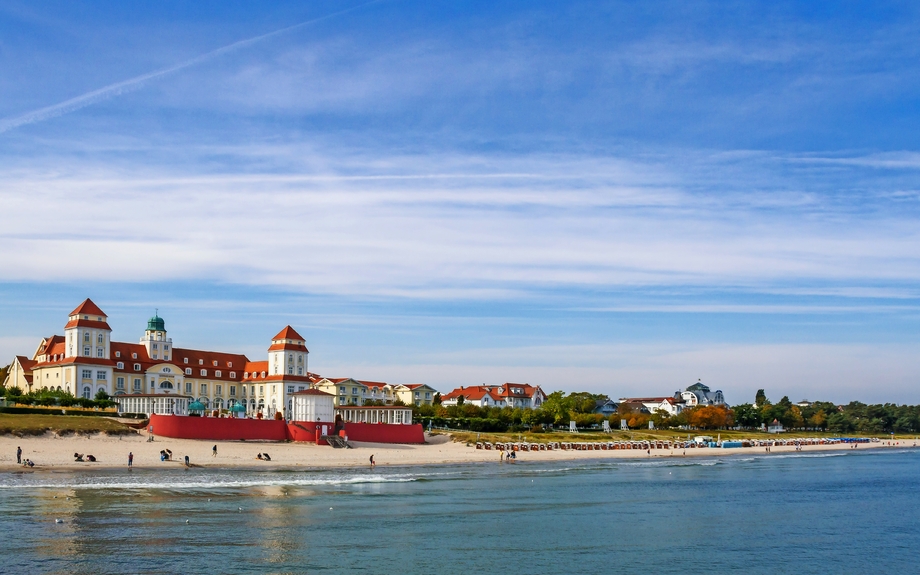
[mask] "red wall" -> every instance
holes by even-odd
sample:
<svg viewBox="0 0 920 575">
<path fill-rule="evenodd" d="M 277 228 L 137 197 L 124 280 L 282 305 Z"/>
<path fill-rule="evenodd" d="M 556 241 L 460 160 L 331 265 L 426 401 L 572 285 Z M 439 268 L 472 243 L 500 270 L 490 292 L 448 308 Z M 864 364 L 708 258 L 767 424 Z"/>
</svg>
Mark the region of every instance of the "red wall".
<svg viewBox="0 0 920 575">
<path fill-rule="evenodd" d="M 315 431 L 316 427 L 324 423 L 300 422 L 289 424 L 281 420 L 269 420 L 197 417 L 166 415 L 150 415 L 150 423 L 154 428 L 154 435 L 172 438 L 233 441 L 240 440 L 298 441 L 315 442 L 316 438 Z M 365 442 L 392 443 L 424 443 L 424 433 L 422 425 L 397 425 L 354 423 L 345 423 L 345 432 L 350 440 Z M 333 423 L 325 423 L 328 427 L 328 432 L 332 433 Z"/>
<path fill-rule="evenodd" d="M 277 420 L 196 417 L 154 414 L 150 416 L 150 423 L 154 428 L 153 432 L 155 436 L 159 436 L 188 439 L 227 440 L 266 440 L 283 441 L 288 439 L 286 422 Z"/>
<path fill-rule="evenodd" d="M 424 443 L 424 433 L 422 424 L 403 425 L 391 424 L 345 423 L 345 432 L 349 441 L 388 443 Z"/>
</svg>

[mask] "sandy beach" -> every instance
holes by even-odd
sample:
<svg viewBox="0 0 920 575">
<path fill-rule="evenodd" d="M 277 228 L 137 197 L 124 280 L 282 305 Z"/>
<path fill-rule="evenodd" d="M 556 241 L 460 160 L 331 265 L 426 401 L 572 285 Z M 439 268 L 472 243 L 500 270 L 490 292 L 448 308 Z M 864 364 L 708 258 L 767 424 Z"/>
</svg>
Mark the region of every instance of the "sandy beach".
<svg viewBox="0 0 920 575">
<path fill-rule="evenodd" d="M 0 436 L 0 472 L 20 472 L 25 469 L 16 463 L 16 449 L 21 446 L 24 459 L 31 459 L 36 465 L 31 471 L 51 471 L 126 468 L 129 452 L 134 454 L 133 467 L 148 469 L 183 466 L 185 455 L 195 467 L 266 469 L 291 468 L 325 468 L 367 466 L 371 455 L 379 466 L 499 462 L 500 454 L 494 450 L 480 450 L 452 441 L 445 435 L 430 436 L 426 445 L 406 445 L 354 443 L 354 449 L 340 449 L 304 443 L 235 442 L 188 440 L 157 437 L 150 443 L 145 435 L 118 436 L 114 437 L 104 435 L 59 437 L 52 434 L 36 437 Z M 710 448 L 698 449 L 652 450 L 650 455 L 641 450 L 591 451 L 554 451 L 522 452 L 518 454 L 518 461 L 592 460 L 618 458 L 645 459 L 667 457 L 714 457 L 765 454 L 764 447 L 727 449 Z M 804 446 L 803 452 L 852 450 L 852 445 Z M 74 462 L 74 452 L 95 455 L 97 462 Z M 859 444 L 858 450 L 888 448 L 887 442 Z M 795 446 L 774 446 L 770 454 L 795 453 Z M 172 450 L 173 461 L 160 461 L 160 450 Z M 271 461 L 260 461 L 255 457 L 260 453 L 269 453 Z M 901 441 L 889 447 L 913 447 L 912 443 Z M 218 447 L 216 456 L 211 455 L 214 444 Z"/>
</svg>

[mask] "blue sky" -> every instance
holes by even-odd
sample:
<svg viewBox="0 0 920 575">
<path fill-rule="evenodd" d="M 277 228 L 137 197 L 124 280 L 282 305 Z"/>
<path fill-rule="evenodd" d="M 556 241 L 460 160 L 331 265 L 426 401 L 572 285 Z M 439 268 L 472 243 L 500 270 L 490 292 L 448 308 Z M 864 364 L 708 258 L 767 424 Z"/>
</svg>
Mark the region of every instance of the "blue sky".
<svg viewBox="0 0 920 575">
<path fill-rule="evenodd" d="M 290 322 L 309 340 L 312 370 L 327 375 L 402 382 L 424 381 L 438 387 L 523 380 L 551 389 L 586 390 L 612 395 L 665 395 L 701 379 L 739 404 L 763 386 L 771 398 L 920 402 L 920 133 L 920 9 L 914 3 L 579 3 L 448 3 L 383 1 L 370 3 L 0 2 L 0 355 L 31 354 L 39 337 L 61 332 L 66 313 L 87 296 L 109 313 L 117 339 L 133 341 L 157 307 L 177 345 L 235 351 L 262 359 L 271 335 Z"/>
</svg>

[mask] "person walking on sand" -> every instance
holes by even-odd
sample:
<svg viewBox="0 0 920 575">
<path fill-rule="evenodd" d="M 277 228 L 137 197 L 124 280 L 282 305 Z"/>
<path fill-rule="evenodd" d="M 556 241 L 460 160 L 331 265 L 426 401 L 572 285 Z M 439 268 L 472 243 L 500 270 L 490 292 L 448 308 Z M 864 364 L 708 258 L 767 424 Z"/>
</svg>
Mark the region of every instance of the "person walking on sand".
<svg viewBox="0 0 920 575">
<path fill-rule="evenodd" d="M 217 445 L 215 444 L 212 448 L 212 457 L 216 457 L 217 455 Z"/>
<path fill-rule="evenodd" d="M 21 460 L 22 450 L 20 446 L 17 446 L 17 464 L 21 464 L 22 462 Z"/>
<path fill-rule="evenodd" d="M 375 467 L 375 464 L 374 455 L 372 454 L 369 459 L 371 469 Z"/>
<path fill-rule="evenodd" d="M 504 461 L 504 451 L 500 451 L 500 463 L 503 463 Z"/>
<path fill-rule="evenodd" d="M 128 466 L 129 468 L 133 467 L 133 461 L 134 455 L 133 457 L 133 452 L 129 452 L 128 457 Z"/>
<path fill-rule="evenodd" d="M 190 459 L 188 455 L 187 454 L 184 458 L 185 465 L 186 467 L 190 467 Z"/>
</svg>

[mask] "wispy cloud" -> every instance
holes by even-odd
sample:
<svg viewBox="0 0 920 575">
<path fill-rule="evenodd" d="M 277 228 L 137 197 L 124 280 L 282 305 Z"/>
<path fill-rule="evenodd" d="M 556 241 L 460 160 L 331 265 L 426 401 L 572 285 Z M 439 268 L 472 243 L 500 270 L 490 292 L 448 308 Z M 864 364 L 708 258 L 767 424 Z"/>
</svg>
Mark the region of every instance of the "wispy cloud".
<svg viewBox="0 0 920 575">
<path fill-rule="evenodd" d="M 171 66 L 108 85 L 53 105 L 37 109 L 17 116 L 0 119 L 0 134 L 22 126 L 61 116 L 78 110 L 109 98 L 115 97 L 139 88 L 151 81 L 209 61 L 226 54 L 242 49 L 300 28 L 336 17 L 382 1 L 374 0 L 360 5 L 341 10 L 267 33 L 234 42 Z"/>
</svg>

